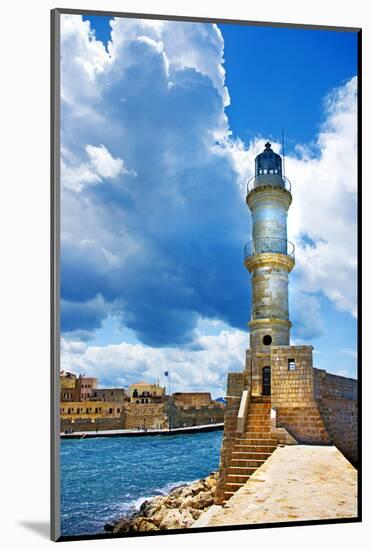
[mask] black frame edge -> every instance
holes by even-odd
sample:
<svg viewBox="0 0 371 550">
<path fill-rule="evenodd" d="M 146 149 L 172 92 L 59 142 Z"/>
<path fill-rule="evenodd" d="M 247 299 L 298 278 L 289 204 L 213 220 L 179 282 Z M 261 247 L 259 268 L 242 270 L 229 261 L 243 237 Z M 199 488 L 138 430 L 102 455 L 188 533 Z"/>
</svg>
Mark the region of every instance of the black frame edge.
<svg viewBox="0 0 371 550">
<path fill-rule="evenodd" d="M 73 8 L 56 8 L 59 14 L 91 15 L 95 15 L 117 17 L 149 19 L 166 20 L 221 24 L 222 23 L 244 25 L 261 26 L 282 27 L 318 30 L 328 30 L 342 32 L 357 32 L 361 29 L 357 27 L 347 27 L 326 25 L 306 24 L 280 22 L 258 21 L 239 19 L 234 19 L 210 17 L 178 15 L 143 13 L 121 12 L 102 10 L 93 10 Z"/>
<path fill-rule="evenodd" d="M 60 283 L 59 268 L 59 250 L 60 228 L 59 202 L 60 194 L 59 184 L 60 180 L 60 66 L 60 11 L 56 9 L 51 11 L 50 62 L 51 86 L 50 109 L 50 144 L 51 160 L 50 164 L 51 174 L 50 188 L 51 226 L 51 234 L 50 251 L 51 255 L 50 294 L 51 306 L 50 359 L 51 376 L 50 395 L 51 405 L 50 409 L 51 417 L 50 421 L 51 431 L 50 451 L 51 455 L 50 484 L 50 538 L 54 541 L 60 540 L 60 462 L 59 458 L 60 442 L 59 436 L 60 432 L 59 426 L 60 422 L 59 415 L 59 376 L 60 354 L 59 331 L 59 287 Z"/>
</svg>

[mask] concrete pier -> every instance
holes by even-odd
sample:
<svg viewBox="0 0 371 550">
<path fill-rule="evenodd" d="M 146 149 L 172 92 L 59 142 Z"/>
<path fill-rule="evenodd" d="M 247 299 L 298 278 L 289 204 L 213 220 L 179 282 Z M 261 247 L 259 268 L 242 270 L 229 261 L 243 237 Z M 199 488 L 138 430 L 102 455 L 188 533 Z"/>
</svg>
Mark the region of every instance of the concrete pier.
<svg viewBox="0 0 371 550">
<path fill-rule="evenodd" d="M 235 493 L 224 507 L 214 506 L 207 516 L 203 515 L 193 524 L 191 528 L 236 525 L 262 524 L 297 521 L 322 520 L 357 517 L 357 471 L 335 446 L 295 445 L 277 448 L 270 457 L 250 478 L 244 486 Z"/>
</svg>

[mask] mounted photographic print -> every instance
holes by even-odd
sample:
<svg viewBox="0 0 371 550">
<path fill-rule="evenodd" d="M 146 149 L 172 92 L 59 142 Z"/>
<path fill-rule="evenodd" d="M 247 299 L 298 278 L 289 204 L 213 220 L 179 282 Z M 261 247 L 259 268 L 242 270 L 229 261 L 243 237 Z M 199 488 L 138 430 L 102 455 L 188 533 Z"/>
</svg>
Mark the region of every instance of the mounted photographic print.
<svg viewBox="0 0 371 550">
<path fill-rule="evenodd" d="M 360 226 L 360 29 L 57 9 L 52 14 L 52 540 L 127 537 L 205 531 L 360 521 L 360 452 L 358 410 L 358 289 Z"/>
</svg>

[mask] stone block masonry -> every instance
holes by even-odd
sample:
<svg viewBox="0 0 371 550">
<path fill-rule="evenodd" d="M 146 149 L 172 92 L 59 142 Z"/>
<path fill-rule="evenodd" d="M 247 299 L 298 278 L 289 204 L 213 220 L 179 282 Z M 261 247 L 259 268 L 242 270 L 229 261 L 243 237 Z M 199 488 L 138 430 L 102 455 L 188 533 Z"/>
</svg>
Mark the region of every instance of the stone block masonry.
<svg viewBox="0 0 371 550">
<path fill-rule="evenodd" d="M 308 444 L 329 444 L 331 440 L 327 431 L 320 413 L 317 406 L 308 407 L 310 406 L 295 407 L 279 407 L 277 410 L 277 426 L 285 428 L 298 442 Z"/>
<path fill-rule="evenodd" d="M 353 464 L 357 463 L 357 380 L 334 375 L 312 367 L 312 346 L 271 346 L 272 406 L 277 412 L 277 425 L 285 428 L 301 443 L 327 444 L 332 442 Z"/>
<path fill-rule="evenodd" d="M 169 400 L 165 405 L 165 412 L 168 424 L 171 423 L 171 429 L 186 427 L 190 427 L 200 425 L 206 425 L 210 424 L 223 423 L 225 409 L 224 405 L 218 403 L 212 402 L 208 405 L 190 406 L 192 405 L 181 406 L 173 400 Z"/>
<path fill-rule="evenodd" d="M 312 346 L 271 346 L 271 383 L 272 391 L 271 400 L 273 408 L 284 407 L 311 407 L 315 406 L 314 400 L 313 387 Z"/>
<path fill-rule="evenodd" d="M 329 436 L 334 444 L 348 459 L 352 464 L 357 465 L 358 459 L 358 412 L 357 389 L 357 381 L 353 379 L 331 374 L 319 369 L 313 369 L 314 383 L 314 394 L 317 405 Z"/>
<path fill-rule="evenodd" d="M 237 437 L 237 417 L 241 398 L 247 379 L 247 375 L 244 371 L 239 373 L 229 373 L 227 381 L 227 402 L 224 414 L 224 429 L 220 460 L 219 473 L 220 479 L 216 491 L 216 502 L 222 503 L 224 499 L 224 488 L 227 481 L 228 467 L 230 463 L 233 450 Z"/>
</svg>

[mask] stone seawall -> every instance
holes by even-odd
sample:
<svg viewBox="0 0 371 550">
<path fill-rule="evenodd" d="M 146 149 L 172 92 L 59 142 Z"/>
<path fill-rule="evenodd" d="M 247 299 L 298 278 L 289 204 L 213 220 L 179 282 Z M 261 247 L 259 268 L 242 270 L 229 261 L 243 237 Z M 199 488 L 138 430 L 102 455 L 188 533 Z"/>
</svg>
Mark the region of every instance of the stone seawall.
<svg viewBox="0 0 371 550">
<path fill-rule="evenodd" d="M 225 406 L 223 405 L 215 404 L 196 406 L 189 405 L 184 407 L 178 405 L 171 400 L 166 403 L 165 408 L 165 412 L 168 423 L 171 423 L 171 429 L 175 428 L 190 427 L 199 425 L 223 423 L 224 421 L 224 416 Z"/>
<path fill-rule="evenodd" d="M 330 438 L 333 443 L 348 459 L 352 464 L 356 465 L 358 461 L 358 410 L 357 391 L 358 385 L 356 380 L 327 373 L 326 371 L 318 369 L 313 369 L 314 375 L 314 394 L 316 402 L 325 426 Z"/>
<path fill-rule="evenodd" d="M 317 406 L 313 405 L 314 406 L 292 407 L 279 407 L 277 410 L 277 426 L 285 428 L 298 442 L 308 444 L 328 444 L 331 442 L 319 410 Z"/>
<path fill-rule="evenodd" d="M 61 419 L 61 433 L 72 430 L 76 432 L 80 432 L 92 431 L 97 432 L 111 430 L 116 430 L 125 429 L 125 417 L 123 414 L 121 417 L 111 418 L 110 417 L 106 418 L 102 417 L 98 419 L 93 422 L 89 419 L 77 419 L 71 422 L 71 420 Z"/>
</svg>

